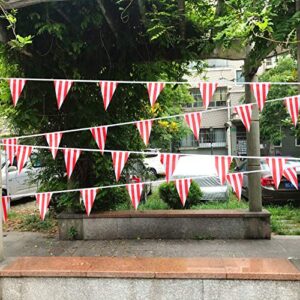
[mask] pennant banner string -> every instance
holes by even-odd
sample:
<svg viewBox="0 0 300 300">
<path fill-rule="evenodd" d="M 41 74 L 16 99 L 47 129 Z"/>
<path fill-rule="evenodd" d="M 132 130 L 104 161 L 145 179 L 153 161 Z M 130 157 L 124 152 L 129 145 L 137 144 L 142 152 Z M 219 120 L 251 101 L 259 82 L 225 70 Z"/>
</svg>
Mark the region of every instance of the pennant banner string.
<svg viewBox="0 0 300 300">
<path fill-rule="evenodd" d="M 14 78 L 0 77 L 0 80 L 21 79 L 28 81 L 29 81 L 52 82 L 62 80 L 70 80 L 74 83 L 94 83 L 98 84 L 100 80 L 101 81 L 113 81 L 111 80 L 103 80 L 105 79 L 99 80 L 101 79 L 95 80 L 73 79 L 63 79 L 41 78 Z M 189 85 L 194 83 L 205 82 L 211 82 L 209 81 L 197 80 L 194 80 L 190 81 L 156 81 L 157 83 L 161 83 L 175 85 L 180 84 Z M 238 86 L 241 86 L 255 83 L 257 82 L 239 82 L 232 80 L 228 80 L 225 79 L 221 80 L 215 80 L 212 82 L 223 83 L 232 83 Z M 153 83 L 153 81 L 139 81 L 117 80 L 113 80 L 116 82 L 122 84 L 146 84 Z M 270 83 L 273 85 L 299 85 L 300 83 L 300 82 L 258 82 L 261 83 Z"/>
<path fill-rule="evenodd" d="M 138 120 L 118 123 L 110 124 L 105 124 L 88 127 L 79 128 L 66 130 L 59 130 L 59 133 L 65 134 L 66 133 L 71 133 L 83 131 L 89 131 L 93 128 L 96 127 L 100 127 L 104 126 L 108 128 L 109 127 L 114 127 L 130 125 L 135 125 L 137 122 L 142 121 L 156 121 L 169 119 L 174 118 L 184 117 L 189 113 L 187 112 L 185 113 L 184 113 L 173 115 L 159 117 L 146 119 L 144 120 Z M 202 114 L 206 113 L 210 113 L 224 110 L 233 109 L 242 105 L 244 104 L 238 104 L 238 105 L 222 107 L 220 108 L 214 108 L 206 110 L 201 111 Z M 54 132 L 48 132 L 44 133 L 39 133 L 28 135 L 17 136 L 9 137 L 2 137 L 5 138 L 15 138 L 19 139 L 30 138 L 45 136 L 47 134 L 56 133 Z M 266 103 L 268 103 L 280 101 L 284 101 L 287 97 L 282 97 L 280 98 L 272 99 L 265 102 Z M 250 103 L 253 105 L 257 105 L 257 103 Z M 300 96 L 300 95 L 296 95 L 294 96 L 290 96 L 293 97 Z M 0 135 L 0 139 L 2 138 Z"/>
<path fill-rule="evenodd" d="M 87 188 L 83 188 L 64 190 L 53 191 L 49 192 L 53 195 L 54 194 L 68 193 L 75 192 L 80 192 L 84 190 L 94 189 L 98 189 L 100 190 L 114 188 L 123 187 L 127 187 L 128 183 L 124 184 L 120 184 L 104 186 L 95 187 Z M 16 197 L 20 198 L 34 196 L 38 194 L 39 193 L 29 193 L 25 194 L 21 194 L 11 195 L 8 197 L 12 198 Z M 141 182 L 138 184 L 150 185 L 148 184 L 153 184 L 162 183 L 166 182 L 166 179 L 160 179 L 162 180 L 152 181 Z M 263 172 L 265 170 L 253 170 L 255 171 L 250 171 L 240 172 L 238 173 L 246 174 L 250 174 Z M 183 179 L 198 179 L 203 177 L 203 175 L 201 176 L 193 176 L 186 178 L 180 178 Z M 170 182 L 175 182 L 176 179 L 171 179 Z M 213 175 L 215 176 L 205 176 L 208 177 L 214 177 L 218 175 Z"/>
<path fill-rule="evenodd" d="M 18 146 L 31 147 L 37 149 L 56 149 L 60 150 L 75 149 L 79 151 L 88 152 L 104 152 L 108 153 L 117 152 L 127 152 L 130 154 L 147 155 L 156 154 L 174 154 L 176 153 L 171 153 L 151 151 L 142 151 L 120 150 L 109 150 L 105 149 L 103 150 L 99 149 L 83 148 L 77 148 L 71 147 L 73 148 L 63 147 L 48 146 L 28 145 L 20 145 Z M 250 159 L 264 159 L 272 156 L 245 156 L 231 155 L 229 156 L 233 158 Z M 183 156 L 187 156 L 208 157 L 216 157 L 220 155 L 201 154 L 191 153 L 181 153 L 178 155 Z M 300 158 L 294 157 L 288 157 L 286 156 L 281 158 L 296 160 L 300 160 Z M 8 144 L 0 143 L 0 146 L 10 146 L 10 144 Z M 225 157 L 230 157 L 227 155 L 221 155 Z"/>
</svg>

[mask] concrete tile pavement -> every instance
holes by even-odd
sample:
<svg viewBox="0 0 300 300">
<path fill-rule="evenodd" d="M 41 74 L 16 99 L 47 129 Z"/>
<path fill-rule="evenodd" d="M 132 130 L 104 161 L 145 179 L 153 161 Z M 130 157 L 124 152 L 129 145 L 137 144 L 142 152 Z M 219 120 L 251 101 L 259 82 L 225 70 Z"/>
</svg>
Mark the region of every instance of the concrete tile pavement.
<svg viewBox="0 0 300 300">
<path fill-rule="evenodd" d="M 108 241 L 102 240 L 96 241 L 61 241 L 56 237 L 49 237 L 43 234 L 28 232 L 9 232 L 4 234 L 4 251 L 5 257 L 30 256 L 129 256 L 162 257 L 247 257 L 284 258 L 291 258 L 300 259 L 300 236 L 275 236 L 270 240 L 137 240 L 118 240 Z"/>
</svg>

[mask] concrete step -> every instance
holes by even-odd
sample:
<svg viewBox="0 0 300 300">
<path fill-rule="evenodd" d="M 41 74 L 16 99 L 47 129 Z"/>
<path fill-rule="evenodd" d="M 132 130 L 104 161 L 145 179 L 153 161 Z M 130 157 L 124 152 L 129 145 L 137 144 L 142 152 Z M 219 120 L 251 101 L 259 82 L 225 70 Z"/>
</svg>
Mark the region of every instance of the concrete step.
<svg viewBox="0 0 300 300">
<path fill-rule="evenodd" d="M 1 270 L 2 299 L 100 299 L 212 299 L 291 299 L 300 300 L 300 272 L 288 259 L 248 258 L 157 258 L 135 257 L 23 257 L 11 262 Z"/>
</svg>

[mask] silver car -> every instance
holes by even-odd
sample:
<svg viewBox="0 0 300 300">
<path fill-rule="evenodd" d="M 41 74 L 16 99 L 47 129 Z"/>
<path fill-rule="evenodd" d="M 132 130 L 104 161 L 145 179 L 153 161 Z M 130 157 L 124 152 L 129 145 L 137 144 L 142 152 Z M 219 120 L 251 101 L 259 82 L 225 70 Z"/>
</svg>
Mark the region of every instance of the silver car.
<svg viewBox="0 0 300 300">
<path fill-rule="evenodd" d="M 171 179 L 190 178 L 196 177 L 192 180 L 197 183 L 202 191 L 203 195 L 202 199 L 206 201 L 224 201 L 228 200 L 229 194 L 229 188 L 227 184 L 222 185 L 219 178 L 215 168 L 215 162 L 214 157 L 208 156 L 181 156 L 178 162 L 174 173 Z"/>
</svg>

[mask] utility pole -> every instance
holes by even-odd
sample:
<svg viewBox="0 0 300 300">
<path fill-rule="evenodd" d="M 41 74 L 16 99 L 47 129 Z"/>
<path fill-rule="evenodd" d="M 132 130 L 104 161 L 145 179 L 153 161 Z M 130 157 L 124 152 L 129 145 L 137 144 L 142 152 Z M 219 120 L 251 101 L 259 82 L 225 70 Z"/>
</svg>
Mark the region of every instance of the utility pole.
<svg viewBox="0 0 300 300">
<path fill-rule="evenodd" d="M 3 219 L 2 196 L 2 161 L 2 148 L 0 145 L 0 189 L 1 195 L 0 212 L 0 261 L 3 261 L 4 257 L 3 250 Z"/>
</svg>

